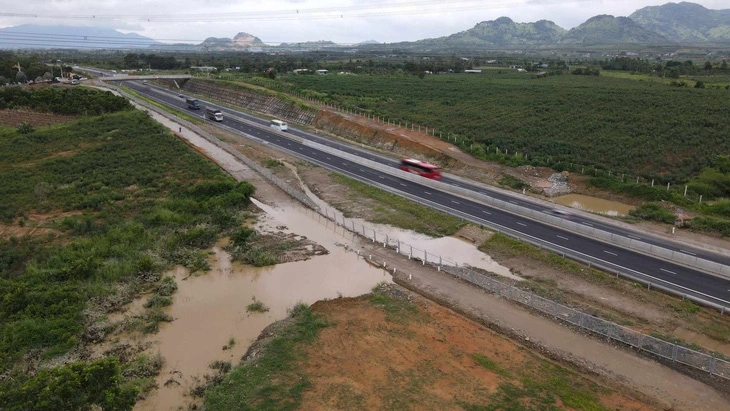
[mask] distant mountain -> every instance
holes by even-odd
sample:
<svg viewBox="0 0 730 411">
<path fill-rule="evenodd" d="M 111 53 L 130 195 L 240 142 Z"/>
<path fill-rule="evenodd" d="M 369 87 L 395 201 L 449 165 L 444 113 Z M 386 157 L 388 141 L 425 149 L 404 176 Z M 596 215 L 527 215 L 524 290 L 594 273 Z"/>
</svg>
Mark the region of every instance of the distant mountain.
<svg viewBox="0 0 730 411">
<path fill-rule="evenodd" d="M 628 17 L 646 29 L 660 34 L 672 41 L 682 43 L 711 42 L 725 42 L 730 41 L 730 9 L 720 10 L 710 10 L 698 4 L 683 2 L 679 3 L 670 3 L 660 6 L 645 7 L 636 11 Z"/>
<path fill-rule="evenodd" d="M 227 38 L 220 38 L 210 37 L 206 39 L 200 44 L 193 47 L 197 49 L 205 49 L 211 51 L 229 51 L 253 49 L 267 47 L 259 38 L 244 32 L 239 32 L 233 39 Z"/>
<path fill-rule="evenodd" d="M 445 37 L 422 40 L 415 42 L 425 45 L 484 45 L 505 46 L 528 45 L 541 45 L 556 44 L 567 31 L 551 21 L 541 20 L 534 23 L 516 23 L 507 17 L 501 17 L 495 20 L 480 22 L 471 29 Z"/>
<path fill-rule="evenodd" d="M 39 49 L 62 48 L 85 49 L 110 48 L 117 49 L 137 49 L 162 44 L 152 39 L 135 33 L 125 34 L 113 29 L 96 27 L 77 27 L 58 25 L 49 26 L 27 24 L 0 29 L 0 48 L 7 49 Z"/>
<path fill-rule="evenodd" d="M 591 18 L 582 24 L 570 30 L 560 39 L 559 44 L 599 45 L 622 44 L 666 44 L 671 43 L 667 38 L 655 32 L 645 29 L 631 19 L 626 17 L 616 17 L 609 15 L 599 15 Z"/>
</svg>

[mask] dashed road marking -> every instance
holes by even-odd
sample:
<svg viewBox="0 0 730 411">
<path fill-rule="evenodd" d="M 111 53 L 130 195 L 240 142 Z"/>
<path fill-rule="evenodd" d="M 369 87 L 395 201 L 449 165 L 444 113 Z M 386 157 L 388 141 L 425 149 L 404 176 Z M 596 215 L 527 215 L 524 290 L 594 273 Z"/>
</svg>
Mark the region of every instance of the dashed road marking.
<svg viewBox="0 0 730 411">
<path fill-rule="evenodd" d="M 617 256 L 617 254 L 616 253 L 605 250 L 604 249 L 604 253 L 611 254 L 609 255 Z"/>
<path fill-rule="evenodd" d="M 455 204 L 460 204 L 458 201 L 452 200 L 450 201 Z"/>
<path fill-rule="evenodd" d="M 427 191 L 423 192 L 428 195 L 432 195 L 432 193 Z"/>
<path fill-rule="evenodd" d="M 488 215 L 491 215 L 492 213 L 488 211 L 483 210 L 482 212 Z"/>
<path fill-rule="evenodd" d="M 527 224 L 520 222 L 516 222 L 516 224 L 526 227 L 527 225 Z"/>
<path fill-rule="evenodd" d="M 675 274 L 676 276 L 676 272 L 674 272 L 669 270 L 663 269 L 665 268 L 660 268 L 660 270 L 671 274 Z"/>
<path fill-rule="evenodd" d="M 519 203 L 515 202 L 517 201 L 509 200 L 510 203 L 518 205 L 517 204 Z"/>
<path fill-rule="evenodd" d="M 569 240 L 569 238 L 563 236 L 557 235 L 558 238 L 565 240 Z"/>
</svg>

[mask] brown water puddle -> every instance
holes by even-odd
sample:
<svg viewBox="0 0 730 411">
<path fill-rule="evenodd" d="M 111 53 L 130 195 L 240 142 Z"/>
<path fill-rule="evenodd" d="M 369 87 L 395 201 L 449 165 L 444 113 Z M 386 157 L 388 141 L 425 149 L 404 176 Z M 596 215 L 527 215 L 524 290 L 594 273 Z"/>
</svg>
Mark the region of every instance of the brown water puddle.
<svg viewBox="0 0 730 411">
<path fill-rule="evenodd" d="M 594 197 L 577 194 L 570 194 L 556 197 L 551 200 L 556 203 L 567 206 L 591 212 L 613 216 L 625 216 L 635 207 L 633 206 L 614 201 L 606 200 Z"/>
<path fill-rule="evenodd" d="M 357 296 L 367 293 L 379 282 L 391 282 L 391 277 L 385 271 L 371 266 L 355 253 L 346 250 L 343 244 L 352 244 L 353 238 L 341 228 L 310 211 L 300 208 L 274 209 L 259 203 L 269 214 L 259 225 L 274 227 L 285 225 L 289 228 L 281 230 L 302 234 L 327 248 L 330 254 L 304 261 L 260 268 L 231 263 L 229 255 L 221 248 L 223 243 L 216 244 L 210 259 L 212 269 L 208 274 L 186 278 L 186 270 L 176 270 L 172 273 L 179 287 L 168 313 L 175 319 L 172 323 L 162 325 L 159 333 L 149 338 L 155 342 L 152 351 L 158 350 L 166 361 L 157 381 L 160 388 L 147 399 L 137 404 L 134 410 L 175 410 L 189 402 L 185 397 L 194 386 L 197 378 L 210 371 L 208 365 L 217 360 L 230 361 L 235 366 L 253 341 L 266 326 L 287 316 L 287 310 L 300 302 L 310 304 L 323 299 L 332 299 L 341 296 Z M 246 308 L 255 298 L 270 309 L 264 313 L 249 313 Z M 231 338 L 236 344 L 230 349 L 223 350 Z"/>
</svg>

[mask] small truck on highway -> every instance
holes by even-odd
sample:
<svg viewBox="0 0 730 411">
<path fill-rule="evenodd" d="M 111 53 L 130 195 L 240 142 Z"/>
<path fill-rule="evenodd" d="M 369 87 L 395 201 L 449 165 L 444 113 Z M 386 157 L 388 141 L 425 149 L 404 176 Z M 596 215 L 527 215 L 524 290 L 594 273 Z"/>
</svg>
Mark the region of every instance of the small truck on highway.
<svg viewBox="0 0 730 411">
<path fill-rule="evenodd" d="M 209 119 L 214 121 L 221 122 L 223 121 L 223 116 L 222 112 L 218 109 L 212 108 L 206 108 L 206 114 Z"/>
</svg>

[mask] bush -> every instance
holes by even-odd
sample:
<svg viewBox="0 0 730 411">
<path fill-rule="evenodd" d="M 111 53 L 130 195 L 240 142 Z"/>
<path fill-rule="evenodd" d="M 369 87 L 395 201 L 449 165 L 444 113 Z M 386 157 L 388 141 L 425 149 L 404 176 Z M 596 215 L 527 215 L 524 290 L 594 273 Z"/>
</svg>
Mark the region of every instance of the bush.
<svg viewBox="0 0 730 411">
<path fill-rule="evenodd" d="M 642 219 L 647 220 L 673 224 L 676 218 L 673 212 L 656 203 L 645 203 L 640 206 L 630 211 L 629 215 Z"/>
<path fill-rule="evenodd" d="M 20 134 L 28 134 L 34 132 L 34 128 L 31 124 L 23 122 L 19 124 L 17 128 L 17 132 Z"/>
</svg>

